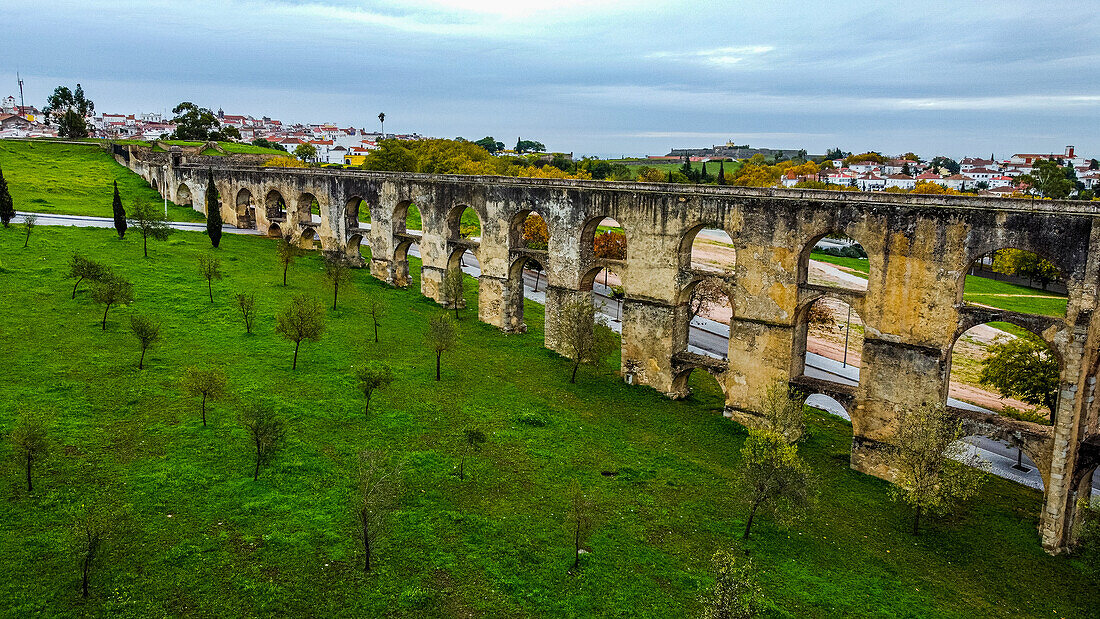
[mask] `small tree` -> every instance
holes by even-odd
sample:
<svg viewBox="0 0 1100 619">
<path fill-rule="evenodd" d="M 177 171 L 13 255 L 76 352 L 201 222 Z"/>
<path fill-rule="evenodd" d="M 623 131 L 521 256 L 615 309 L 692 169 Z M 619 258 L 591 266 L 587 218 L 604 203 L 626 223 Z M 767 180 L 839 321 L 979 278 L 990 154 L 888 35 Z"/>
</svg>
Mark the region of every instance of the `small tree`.
<svg viewBox="0 0 1100 619">
<path fill-rule="evenodd" d="M 303 163 L 308 162 L 317 158 L 317 150 L 314 145 L 307 143 L 300 143 L 295 149 L 293 153 L 296 158 L 300 159 Z"/>
<path fill-rule="evenodd" d="M 892 499 L 906 503 L 914 508 L 913 535 L 919 535 L 920 519 L 925 512 L 936 514 L 945 512 L 976 494 L 985 480 L 984 468 L 989 465 L 975 454 L 968 454 L 964 445 L 958 441 L 963 437 L 962 422 L 951 417 L 943 404 L 924 403 L 914 409 L 902 412 L 896 434 L 892 442 L 896 450 L 897 474 L 890 491 Z"/>
<path fill-rule="evenodd" d="M 20 464 L 25 468 L 27 488 L 28 493 L 33 491 L 32 480 L 32 468 L 33 464 L 45 458 L 48 452 L 48 437 L 46 425 L 39 417 L 25 414 L 20 416 L 19 420 L 11 435 L 11 441 L 14 448 L 14 452 Z"/>
<path fill-rule="evenodd" d="M 255 450 L 254 482 L 258 480 L 258 476 L 261 465 L 269 463 L 281 448 L 285 438 L 285 429 L 282 419 L 268 407 L 260 405 L 249 405 L 240 416 L 240 422 L 246 429 Z"/>
<path fill-rule="evenodd" d="M 132 303 L 134 299 L 132 283 L 122 277 L 108 271 L 98 280 L 94 282 L 91 288 L 92 298 L 98 303 L 104 304 L 105 308 L 102 320 L 102 330 L 106 331 L 106 321 L 109 309 L 114 305 Z"/>
<path fill-rule="evenodd" d="M 436 382 L 441 379 L 440 367 L 442 353 L 453 348 L 457 341 L 457 334 L 455 321 L 447 314 L 441 313 L 429 319 L 426 335 L 426 341 L 428 345 L 436 354 Z"/>
<path fill-rule="evenodd" d="M 732 550 L 718 550 L 711 559 L 715 575 L 715 584 L 713 592 L 701 599 L 704 607 L 703 619 L 753 619 L 760 615 L 763 595 L 757 580 L 756 571 L 751 561 L 747 559 L 740 560 Z"/>
<path fill-rule="evenodd" d="M 570 382 L 575 384 L 577 371 L 581 364 L 597 366 L 615 350 L 614 334 L 601 320 L 597 320 L 595 307 L 590 298 L 584 297 L 575 297 L 561 304 L 554 315 L 555 333 L 564 354 L 572 360 L 572 370 Z"/>
<path fill-rule="evenodd" d="M 789 444 L 795 444 L 801 440 L 805 432 L 804 407 L 802 401 L 792 398 L 788 384 L 780 378 L 768 384 L 762 404 L 762 412 L 766 428 L 779 435 Z"/>
<path fill-rule="evenodd" d="M 117 181 L 114 181 L 113 202 L 112 207 L 114 227 L 120 239 L 124 238 L 128 226 L 127 222 L 126 213 L 118 190 Z"/>
<path fill-rule="evenodd" d="M 74 253 L 68 262 L 69 271 L 66 277 L 76 279 L 72 293 L 71 298 L 75 299 L 75 297 L 79 284 L 86 279 L 93 282 L 97 281 L 108 272 L 108 268 L 97 262 Z"/>
<path fill-rule="evenodd" d="M 221 213 L 221 207 L 218 192 L 214 184 L 212 170 L 208 169 L 208 183 L 205 192 L 205 202 L 207 217 L 207 234 L 214 248 L 218 248 L 222 237 L 223 220 Z"/>
<path fill-rule="evenodd" d="M 325 311 L 320 302 L 308 295 L 296 295 L 289 306 L 276 316 L 277 321 L 276 332 L 285 338 L 295 343 L 294 358 L 291 370 L 295 370 L 300 345 L 303 340 L 317 341 L 322 337 L 325 327 Z"/>
<path fill-rule="evenodd" d="M 388 387 L 394 380 L 392 369 L 386 364 L 376 361 L 372 361 L 355 369 L 355 375 L 359 383 L 359 388 L 365 396 L 365 415 L 369 415 L 369 409 L 370 401 L 374 391 Z"/>
<path fill-rule="evenodd" d="M 443 295 L 453 306 L 456 320 L 460 319 L 459 311 L 465 300 L 465 280 L 464 275 L 460 267 L 455 267 L 447 271 L 444 277 L 443 284 Z"/>
<path fill-rule="evenodd" d="M 161 211 L 140 198 L 135 198 L 132 204 L 129 225 L 140 231 L 143 239 L 143 257 L 148 258 L 147 242 L 149 238 L 161 241 L 167 240 L 173 230 L 169 225 L 165 217 Z"/>
<path fill-rule="evenodd" d="M 522 234 L 522 238 L 526 247 L 531 249 L 544 250 L 548 249 L 549 234 L 547 225 L 544 219 L 535 213 L 531 213 L 527 217 L 524 222 Z"/>
<path fill-rule="evenodd" d="M 400 498 L 403 492 L 400 470 L 395 467 L 383 465 L 376 456 L 366 451 L 359 454 L 358 474 L 351 502 L 355 514 L 357 536 L 363 544 L 364 554 L 364 571 L 368 573 L 372 570 L 372 560 L 378 549 L 378 541 L 386 529 L 390 515 L 400 506 Z"/>
<path fill-rule="evenodd" d="M 475 452 L 480 452 L 482 446 L 486 441 L 486 436 L 482 431 L 475 429 L 466 429 L 463 431 L 464 447 L 460 462 L 458 473 L 460 480 L 464 480 L 465 462 L 471 450 Z"/>
<path fill-rule="evenodd" d="M 37 219 L 37 215 L 33 214 L 28 214 L 23 216 L 23 225 L 25 233 L 25 242 L 23 247 L 24 249 L 28 247 L 31 234 L 36 225 Z"/>
<path fill-rule="evenodd" d="M 119 518 L 118 510 L 100 495 L 94 499 L 90 498 L 83 503 L 76 515 L 73 529 L 75 550 L 81 566 L 81 586 L 82 598 L 88 599 L 92 572 L 101 564 L 108 549 L 107 544 L 115 535 Z"/>
<path fill-rule="evenodd" d="M 741 450 L 741 467 L 738 472 L 736 482 L 742 498 L 748 505 L 749 511 L 743 538 L 748 540 L 755 517 L 760 509 L 767 511 L 776 517 L 786 517 L 792 520 L 797 519 L 801 513 L 813 500 L 812 485 L 809 468 L 798 456 L 796 447 L 788 444 L 782 436 L 768 430 L 752 429 Z"/>
<path fill-rule="evenodd" d="M 204 368 L 188 367 L 185 372 L 182 382 L 183 390 L 189 395 L 195 397 L 201 397 L 201 414 L 203 426 L 207 426 L 206 405 L 208 400 L 218 400 L 226 394 L 226 377 L 224 371 L 219 367 Z"/>
<path fill-rule="evenodd" d="M 363 309 L 371 318 L 373 325 L 375 343 L 379 342 L 379 335 L 378 331 L 380 320 L 386 315 L 387 306 L 380 293 L 375 290 L 371 290 L 367 294 L 363 305 Z"/>
<path fill-rule="evenodd" d="M 237 293 L 236 298 L 237 306 L 241 312 L 246 328 L 246 333 L 251 334 L 256 314 L 255 303 L 255 293 Z"/>
<path fill-rule="evenodd" d="M 728 302 L 725 282 L 717 276 L 711 276 L 703 279 L 693 288 L 689 301 L 689 309 L 693 319 L 711 308 L 722 306 Z"/>
<path fill-rule="evenodd" d="M 8 188 L 7 182 L 4 178 L 2 168 L 0 168 L 0 222 L 5 228 L 9 227 L 11 220 L 15 215 L 14 203 Z"/>
<path fill-rule="evenodd" d="M 138 314 L 131 314 L 130 319 L 130 323 L 131 331 L 139 343 L 141 350 L 141 356 L 139 360 L 139 370 L 143 368 L 143 362 L 146 352 L 150 347 L 161 339 L 160 329 L 160 325 L 144 315 Z"/>
<path fill-rule="evenodd" d="M 221 280 L 223 275 L 220 269 L 220 258 L 212 254 L 210 255 L 200 255 L 198 258 L 198 264 L 200 273 L 208 283 L 208 294 L 210 303 L 213 303 L 212 290 L 212 281 L 215 279 Z"/>
<path fill-rule="evenodd" d="M 1060 378 L 1059 362 L 1045 342 L 1034 334 L 1028 333 L 1021 337 L 1013 337 L 1004 341 L 996 341 L 987 348 L 988 356 L 981 361 L 980 383 L 994 387 L 1005 396 L 1018 398 L 1034 406 L 1043 406 L 1049 409 L 1052 419 L 1057 407 Z"/>
<path fill-rule="evenodd" d="M 579 567 L 581 551 L 587 543 L 593 524 L 593 503 L 584 493 L 577 479 L 571 479 L 569 486 L 568 494 L 570 502 L 566 514 L 566 525 L 571 535 L 574 553 L 574 561 L 568 572 L 571 576 Z"/>
<path fill-rule="evenodd" d="M 303 253 L 300 248 L 292 244 L 283 237 L 278 241 L 277 250 L 278 261 L 283 266 L 283 285 L 287 286 L 287 275 L 289 267 L 294 261 L 299 256 Z"/>
<path fill-rule="evenodd" d="M 346 257 L 340 254 L 335 254 L 324 257 L 324 275 L 325 279 L 332 283 L 334 292 L 333 299 L 333 309 L 337 309 L 337 298 L 340 285 L 350 282 L 352 278 L 351 267 Z"/>
</svg>

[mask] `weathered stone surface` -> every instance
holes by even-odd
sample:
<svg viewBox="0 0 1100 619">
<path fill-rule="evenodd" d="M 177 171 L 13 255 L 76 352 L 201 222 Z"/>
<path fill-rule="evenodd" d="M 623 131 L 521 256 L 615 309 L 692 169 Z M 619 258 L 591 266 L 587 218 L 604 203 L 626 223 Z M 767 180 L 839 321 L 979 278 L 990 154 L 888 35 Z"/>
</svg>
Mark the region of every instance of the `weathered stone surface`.
<svg viewBox="0 0 1100 619">
<path fill-rule="evenodd" d="M 1098 431 L 1095 379 L 1100 361 L 1097 284 L 1100 279 L 1100 210 L 1093 203 L 990 199 L 962 196 L 933 196 L 494 177 L 439 176 L 347 170 L 257 168 L 238 165 L 235 159 L 116 151 L 116 156 L 175 202 L 201 209 L 207 169 L 213 169 L 225 220 L 307 244 L 316 235 L 323 250 L 357 253 L 360 240 L 369 239 L 372 275 L 398 286 L 409 285 L 407 250 L 416 242 L 422 255 L 421 290 L 444 305 L 441 282 L 463 251 L 471 250 L 481 265 L 478 318 L 509 332 L 523 331 L 522 265 L 536 258 L 546 268 L 546 347 L 557 350 L 552 317 L 560 303 L 591 288 L 592 277 L 607 263 L 594 258 L 592 240 L 598 222 L 610 216 L 623 226 L 627 240 L 627 260 L 611 265 L 623 281 L 623 374 L 633 383 L 650 385 L 673 397 L 685 395 L 688 374 L 698 368 L 715 374 L 725 393 L 727 415 L 751 425 L 767 384 L 779 377 L 806 391 L 819 386 L 802 375 L 807 307 L 823 294 L 837 297 L 853 305 L 865 325 L 860 385 L 855 388 L 831 388 L 851 413 L 853 425 L 852 467 L 885 478 L 892 478 L 889 442 L 895 431 L 898 411 L 926 401 L 943 401 L 947 394 L 951 350 L 957 337 L 971 325 L 998 319 L 1036 330 L 1052 346 L 1062 363 L 1062 393 L 1053 428 L 1019 435 L 1004 418 L 967 419 L 974 432 L 1017 440 L 1040 465 L 1046 484 L 1040 536 L 1045 547 L 1054 552 L 1067 545 L 1076 499 L 1083 491 L 1082 467 L 1091 471 Z M 1064 275 L 1069 294 L 1067 316 L 1055 319 L 971 308 L 962 304 L 963 279 L 974 259 L 1005 246 L 1029 250 L 1052 260 Z M 736 266 L 728 283 L 733 311 L 728 361 L 722 368 L 692 362 L 686 353 L 689 314 L 686 305 L 691 286 L 700 278 L 690 265 L 692 239 L 705 226 L 727 231 L 736 249 Z M 808 256 L 818 238 L 837 231 L 858 240 L 868 253 L 870 271 L 866 293 L 825 290 L 807 283 Z M 522 247 L 522 224 L 532 211 L 546 219 L 550 235 L 548 251 L 537 252 Z M 461 239 L 457 224 L 465 206 L 474 209 L 482 223 L 480 240 Z M 405 214 L 412 203 L 420 210 L 423 232 L 405 231 Z M 369 232 L 353 212 L 360 199 L 371 212 Z M 321 207 L 320 220 L 311 222 L 308 205 L 315 198 Z"/>
</svg>

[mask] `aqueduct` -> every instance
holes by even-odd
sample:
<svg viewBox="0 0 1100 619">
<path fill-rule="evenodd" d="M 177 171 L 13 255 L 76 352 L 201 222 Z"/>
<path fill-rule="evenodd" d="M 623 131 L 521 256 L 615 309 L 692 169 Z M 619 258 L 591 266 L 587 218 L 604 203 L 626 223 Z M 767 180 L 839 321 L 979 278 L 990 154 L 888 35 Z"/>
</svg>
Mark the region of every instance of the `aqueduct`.
<svg viewBox="0 0 1100 619">
<path fill-rule="evenodd" d="M 672 397 L 686 396 L 686 376 L 696 368 L 714 374 L 725 393 L 726 413 L 743 424 L 754 424 L 762 391 L 778 376 L 805 393 L 824 392 L 846 405 L 853 423 L 852 468 L 888 479 L 892 476 L 890 440 L 900 411 L 925 401 L 946 401 L 952 347 L 957 336 L 973 325 L 995 320 L 1017 324 L 1040 334 L 1061 360 L 1061 388 L 1053 426 L 1041 426 L 996 416 L 959 411 L 968 432 L 1018 444 L 1039 466 L 1045 486 L 1039 533 L 1044 547 L 1054 553 L 1069 544 L 1078 498 L 1088 496 L 1091 477 L 1100 462 L 1100 430 L 1095 389 L 1100 360 L 1100 209 L 1092 203 L 571 180 L 385 173 L 350 170 L 268 168 L 242 165 L 239 159 L 116 149 L 115 156 L 178 204 L 201 203 L 211 169 L 226 222 L 320 247 L 361 261 L 360 241 L 369 241 L 371 274 L 389 283 L 406 286 L 410 280 L 407 253 L 411 243 L 419 244 L 422 260 L 420 283 L 423 294 L 445 304 L 442 282 L 456 255 L 470 250 L 480 264 L 478 318 L 507 332 L 524 331 L 522 264 L 535 259 L 546 268 L 546 316 L 569 297 L 586 294 L 593 270 L 609 266 L 623 279 L 621 372 L 629 382 L 648 385 Z M 967 306 L 962 301 L 963 278 L 976 258 L 1000 248 L 1020 248 L 1048 258 L 1061 269 L 1069 293 L 1064 319 Z M 736 266 L 726 283 L 733 311 L 727 362 L 687 353 L 690 289 L 706 274 L 691 269 L 691 242 L 703 227 L 726 231 L 736 248 Z M 799 346 L 805 346 L 805 309 L 824 294 L 847 302 L 863 320 L 862 370 L 856 387 L 805 377 Z M 829 289 L 807 282 L 808 254 L 820 237 L 836 231 L 857 240 L 868 253 L 870 273 L 866 291 Z M 593 252 L 594 229 L 606 216 L 619 221 L 628 240 L 625 261 L 600 260 Z M 541 214 L 550 231 L 547 251 L 524 247 L 521 226 L 529 213 Z M 467 206 L 475 211 L 482 225 L 479 239 L 463 238 L 457 219 Z M 422 232 L 405 230 L 405 212 L 413 204 L 420 210 Z M 545 346 L 557 350 L 552 320 L 546 320 Z M 361 209 L 369 209 L 371 226 L 359 223 Z M 314 200 L 320 209 L 319 221 L 309 213 Z"/>
</svg>

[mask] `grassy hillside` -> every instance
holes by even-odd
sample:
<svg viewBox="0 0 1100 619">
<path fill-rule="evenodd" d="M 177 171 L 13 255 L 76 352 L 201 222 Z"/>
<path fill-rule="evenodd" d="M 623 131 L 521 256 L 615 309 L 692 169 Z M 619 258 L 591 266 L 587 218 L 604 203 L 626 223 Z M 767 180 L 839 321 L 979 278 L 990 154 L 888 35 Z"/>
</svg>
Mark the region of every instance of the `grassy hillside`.
<svg viewBox="0 0 1100 619">
<path fill-rule="evenodd" d="M 142 260 L 138 238 L 119 240 L 108 230 L 42 227 L 24 251 L 19 229 L 0 229 L 0 349 L 5 350 L 0 388 L 0 565 L 0 606 L 10 615 L 98 616 L 288 616 L 681 617 L 698 615 L 698 596 L 713 584 L 706 560 L 718 548 L 733 547 L 758 563 L 773 617 L 1094 617 L 1100 596 L 1071 559 L 1044 555 L 1036 535 L 1040 493 L 998 479 L 967 510 L 930 525 L 920 538 L 909 536 L 908 512 L 887 500 L 887 483 L 849 470 L 850 424 L 815 413 L 802 452 L 820 476 L 821 502 L 803 523 L 786 529 L 764 519 L 747 543 L 740 540 L 746 511 L 730 488 L 744 431 L 720 415 L 721 396 L 713 382 L 692 377 L 697 396 L 672 402 L 649 389 L 627 386 L 613 374 L 617 359 L 569 384 L 566 361 L 542 347 L 542 310 L 527 305 L 528 334 L 506 336 L 464 312 L 459 348 L 444 355 L 442 382 L 434 382 L 433 356 L 422 344 L 426 320 L 442 310 L 415 291 L 387 288 L 360 269 L 333 311 L 322 341 L 304 343 L 297 372 L 290 372 L 292 345 L 275 335 L 273 315 L 297 292 L 332 300 L 315 254 L 291 266 L 289 287 L 282 288 L 271 239 L 229 236 L 219 252 L 227 279 L 214 283 L 215 303 L 210 305 L 195 261 L 210 245 L 199 233 L 178 233 Z M 198 401 L 180 394 L 180 377 L 189 364 L 223 366 L 237 398 L 267 402 L 288 420 L 288 447 L 252 482 L 252 455 L 233 400 L 212 404 L 209 428 L 199 422 Z M 379 550 L 376 573 L 364 577 L 348 497 L 358 452 L 373 449 L 401 466 L 407 490 Z M 106 332 L 99 330 L 100 310 L 83 291 L 72 301 L 63 263 L 74 249 L 111 264 L 135 282 L 135 304 L 111 311 Z M 116 496 L 118 533 L 107 541 L 105 561 L 93 575 L 91 600 L 82 603 L 72 541 L 73 514 L 106 495 Z M 8 437 L 21 411 L 38 411 L 51 417 L 52 454 L 40 468 L 35 493 L 26 493 Z M 566 575 L 572 552 L 563 522 L 569 482 L 576 478 L 598 507 L 590 547 L 578 576 Z M 392 364 L 399 380 L 375 398 L 367 418 L 350 369 L 372 358 Z M 137 346 L 127 328 L 132 311 L 149 315 L 163 324 L 164 340 L 137 370 Z M 463 429 L 483 429 L 489 442 L 470 462 L 467 481 L 455 477 Z M 369 341 L 369 322 L 360 309 L 367 292 L 381 294 L 388 305 L 380 345 Z M 246 335 L 230 299 L 237 290 L 255 292 L 260 315 L 253 335 Z"/>
<path fill-rule="evenodd" d="M 17 210 L 49 214 L 112 217 L 113 182 L 117 181 L 124 205 L 128 208 L 131 200 L 139 198 L 156 203 L 162 202 L 162 198 L 142 178 L 116 162 L 107 152 L 95 145 L 86 146 L 39 141 L 0 140 L 0 166 L 6 179 Z M 186 207 L 179 207 L 169 202 L 169 218 L 173 221 L 204 221 L 204 215 Z"/>
</svg>

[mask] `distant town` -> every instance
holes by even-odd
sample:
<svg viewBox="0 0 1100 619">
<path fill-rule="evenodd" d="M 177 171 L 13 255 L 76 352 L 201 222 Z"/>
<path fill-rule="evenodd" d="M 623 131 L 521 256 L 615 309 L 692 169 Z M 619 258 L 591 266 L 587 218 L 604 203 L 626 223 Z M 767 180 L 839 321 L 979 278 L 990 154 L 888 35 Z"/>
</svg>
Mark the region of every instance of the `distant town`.
<svg viewBox="0 0 1100 619">
<path fill-rule="evenodd" d="M 920 183 L 936 184 L 948 190 L 992 196 L 1012 196 L 1027 192 L 1037 161 L 1056 162 L 1074 183 L 1069 195 L 1091 198 L 1100 186 L 1100 167 L 1097 160 L 1077 153 L 1073 145 L 1058 153 L 1016 153 L 1004 158 L 968 156 L 957 161 L 942 156 L 924 160 L 911 153 L 895 156 L 867 153 L 867 160 L 836 150 L 819 156 L 796 149 L 755 148 L 730 142 L 705 148 L 674 148 L 664 155 L 651 155 L 628 162 L 636 164 L 701 164 L 740 160 L 812 162 L 817 164 L 807 171 L 804 166 L 792 166 L 782 171 L 775 185 L 786 187 L 840 187 L 863 191 L 913 191 Z M 428 138 L 417 133 L 390 133 L 328 123 L 315 124 L 289 123 L 263 116 L 227 114 L 220 108 L 215 116 L 222 127 L 236 129 L 242 142 L 257 142 L 294 152 L 299 145 L 308 144 L 315 148 L 314 162 L 341 165 L 359 165 L 382 139 L 419 140 Z M 168 138 L 178 126 L 159 112 L 122 114 L 102 113 L 89 115 L 85 120 L 90 138 L 155 141 Z M 0 100 L 0 138 L 58 138 L 58 127 L 47 122 L 42 110 L 34 106 L 20 106 L 15 97 L 10 95 Z M 497 154 L 506 154 L 512 151 L 500 150 Z"/>
</svg>

